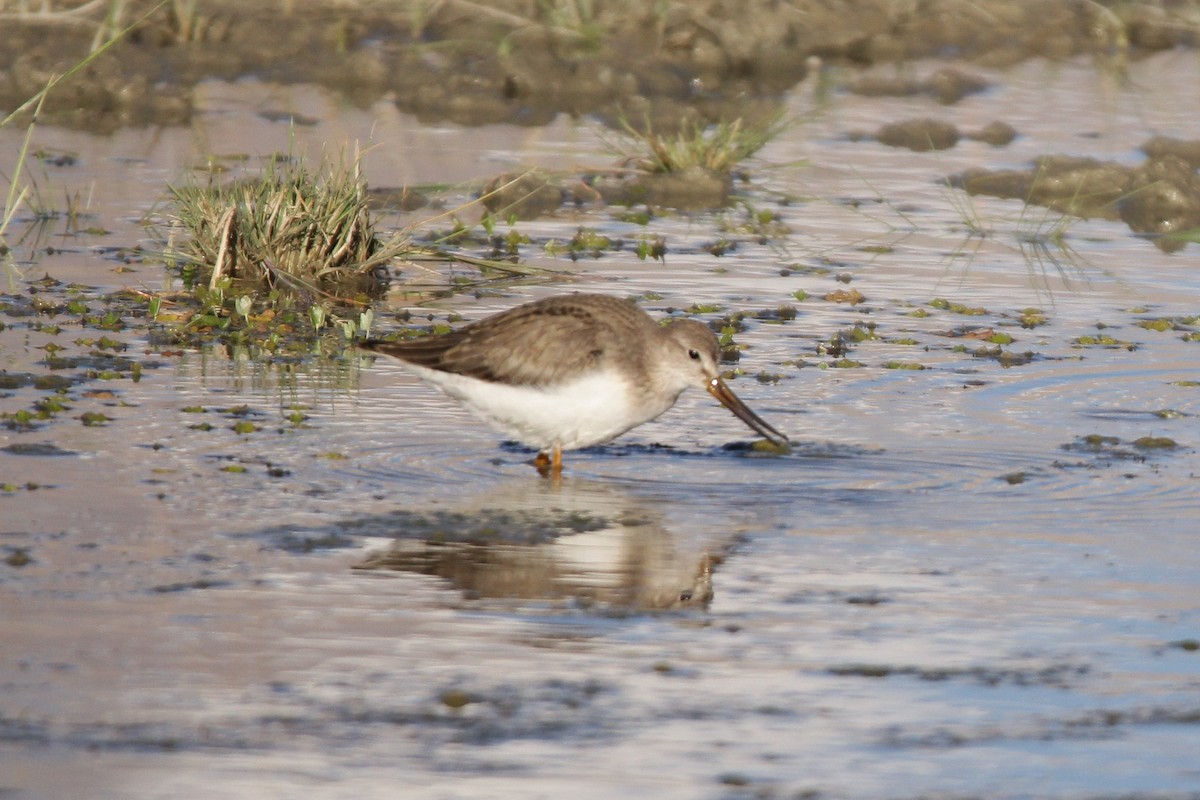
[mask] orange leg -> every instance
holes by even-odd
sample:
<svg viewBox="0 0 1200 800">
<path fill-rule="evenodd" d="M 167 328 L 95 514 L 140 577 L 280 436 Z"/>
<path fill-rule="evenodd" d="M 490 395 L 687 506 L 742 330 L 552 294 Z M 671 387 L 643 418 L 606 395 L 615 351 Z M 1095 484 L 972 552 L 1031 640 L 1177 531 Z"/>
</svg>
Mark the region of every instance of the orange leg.
<svg viewBox="0 0 1200 800">
<path fill-rule="evenodd" d="M 555 444 L 551 449 L 549 454 L 544 451 L 538 453 L 534 460 L 534 464 L 539 473 L 544 477 L 552 477 L 557 478 L 561 477 L 562 469 L 562 449 L 560 445 Z"/>
</svg>

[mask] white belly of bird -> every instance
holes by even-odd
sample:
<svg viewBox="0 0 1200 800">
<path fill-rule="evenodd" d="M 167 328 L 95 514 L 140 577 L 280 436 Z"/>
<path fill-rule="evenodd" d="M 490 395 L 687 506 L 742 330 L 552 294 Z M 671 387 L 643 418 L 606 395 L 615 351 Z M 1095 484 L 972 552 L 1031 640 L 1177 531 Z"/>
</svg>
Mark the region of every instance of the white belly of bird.
<svg viewBox="0 0 1200 800">
<path fill-rule="evenodd" d="M 674 403 L 645 406 L 636 403 L 622 376 L 609 372 L 595 373 L 569 383 L 543 388 L 502 384 L 410 365 L 405 366 L 458 401 L 481 419 L 525 444 L 542 449 L 558 444 L 564 449 L 575 449 L 605 442 L 661 414 Z"/>
</svg>

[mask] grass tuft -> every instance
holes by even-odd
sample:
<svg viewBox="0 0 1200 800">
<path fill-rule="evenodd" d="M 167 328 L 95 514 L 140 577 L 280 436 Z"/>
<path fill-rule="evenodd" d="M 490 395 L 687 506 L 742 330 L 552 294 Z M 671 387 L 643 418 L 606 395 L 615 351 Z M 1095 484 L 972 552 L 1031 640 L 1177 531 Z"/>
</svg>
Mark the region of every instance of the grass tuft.
<svg viewBox="0 0 1200 800">
<path fill-rule="evenodd" d="M 299 161 L 291 158 L 271 162 L 262 176 L 223 184 L 190 182 L 169 187 L 171 198 L 170 220 L 189 234 L 169 255 L 200 270 L 197 278 L 216 288 L 227 276 L 252 287 L 313 288 L 313 283 L 328 287 L 347 282 L 357 284 L 409 250 L 410 239 L 401 233 L 381 242 L 368 211 L 367 187 L 356 158 L 350 165 L 325 159 L 315 172 Z"/>
<path fill-rule="evenodd" d="M 782 114 L 776 114 L 760 122 L 747 123 L 740 117 L 732 121 L 706 125 L 698 122 L 685 127 L 672 136 L 656 132 L 647 119 L 642 130 L 635 128 L 626 120 L 622 119 L 623 133 L 622 140 L 610 144 L 633 166 L 648 173 L 672 173 L 698 167 L 720 174 L 728 174 L 742 161 L 752 156 L 791 124 Z"/>
</svg>

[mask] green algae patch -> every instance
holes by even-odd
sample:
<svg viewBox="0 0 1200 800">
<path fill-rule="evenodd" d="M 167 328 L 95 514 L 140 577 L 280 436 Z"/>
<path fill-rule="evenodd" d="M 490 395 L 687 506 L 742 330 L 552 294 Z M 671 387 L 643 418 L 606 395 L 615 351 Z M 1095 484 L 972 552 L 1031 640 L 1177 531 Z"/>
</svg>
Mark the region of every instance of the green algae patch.
<svg viewBox="0 0 1200 800">
<path fill-rule="evenodd" d="M 96 333 L 97 329 L 109 331 L 145 327 L 147 299 L 136 291 L 103 292 L 76 284 L 67 286 L 49 277 L 27 283 L 29 296 L 0 293 L 0 312 L 12 317 L 8 332 L 21 329 L 57 337 L 38 346 L 46 355 L 39 365 L 45 372 L 9 373 L 0 376 L 0 389 L 13 390 L 30 387 L 43 395 L 30 398 L 28 407 L 0 412 L 0 426 L 19 433 L 32 431 L 61 420 L 78 405 L 86 405 L 76 418 L 85 426 L 97 428 L 111 421 L 108 415 L 86 407 L 88 400 L 120 405 L 117 388 L 89 388 L 88 384 L 98 381 L 113 383 L 125 380 L 138 382 L 146 369 L 161 367 L 163 363 L 154 356 L 142 353 L 121 354 L 129 349 L 129 344 L 105 333 Z M 51 325 L 44 318 L 49 315 L 57 316 L 57 322 Z"/>
<path fill-rule="evenodd" d="M 1079 438 L 1076 442 L 1076 445 L 1081 448 L 1096 451 L 1117 446 L 1121 440 L 1117 437 L 1099 434 L 1090 434 Z"/>
<path fill-rule="evenodd" d="M 1174 331 L 1187 331 L 1190 337 L 1200 332 L 1190 330 L 1200 323 L 1200 315 L 1196 316 L 1164 317 L 1138 320 L 1136 324 L 1145 329 L 1159 332 Z"/>
<path fill-rule="evenodd" d="M 35 491 L 45 488 L 55 488 L 52 486 L 46 486 L 32 481 L 28 481 L 24 483 L 6 482 L 0 482 L 0 493 L 9 494 L 13 494 L 23 491 Z"/>
<path fill-rule="evenodd" d="M 1173 439 L 1166 437 L 1145 436 L 1137 439 L 1132 442 L 1133 446 L 1141 450 L 1165 450 L 1174 449 L 1179 446 Z"/>
<path fill-rule="evenodd" d="M 1047 324 L 1048 318 L 1044 311 L 1036 308 L 1025 308 L 1020 311 L 1017 318 L 1020 325 L 1024 328 L 1033 328 Z"/>
<path fill-rule="evenodd" d="M 1037 357 L 1035 353 L 1028 351 L 1019 353 L 1014 351 L 1002 350 L 996 358 L 996 359 L 1001 366 L 1007 368 L 1021 366 L 1030 363 Z"/>
<path fill-rule="evenodd" d="M 1064 687 L 1071 680 L 1087 673 L 1087 667 L 1070 664 L 1056 664 L 1043 667 L 1021 668 L 995 668 L 983 666 L 933 668 L 911 665 L 896 665 L 869 663 L 849 663 L 828 667 L 827 673 L 841 677 L 857 677 L 875 679 L 897 676 L 909 677 L 924 681 L 937 682 L 956 680 L 992 687 L 1002 684 L 1018 686 L 1039 686 Z"/>
<path fill-rule="evenodd" d="M 665 264 L 665 257 L 667 253 L 667 247 L 665 238 L 659 234 L 654 236 L 639 236 L 635 251 L 636 256 L 642 261 L 649 259 L 655 260 Z"/>
<path fill-rule="evenodd" d="M 1071 342 L 1076 348 L 1093 347 L 1100 347 L 1114 349 L 1126 349 L 1132 351 L 1137 349 L 1138 345 L 1132 342 L 1121 340 L 1105 334 L 1099 335 L 1085 335 L 1072 339 Z"/>
<path fill-rule="evenodd" d="M 29 553 L 28 548 L 15 548 L 4 558 L 4 562 L 11 567 L 18 568 L 26 566 L 34 562 Z"/>
<path fill-rule="evenodd" d="M 847 331 L 841 333 L 843 341 L 849 341 L 855 343 L 859 343 L 865 341 L 876 341 L 882 338 L 876 332 L 876 325 L 873 321 L 866 323 L 855 323 L 853 327 Z"/>
<path fill-rule="evenodd" d="M 597 260 L 607 251 L 617 251 L 622 248 L 623 242 L 604 235 L 591 228 L 579 227 L 572 239 L 562 242 L 551 239 L 542 246 L 546 254 L 568 257 L 572 260 L 576 260 L 583 255 Z"/>
<path fill-rule="evenodd" d="M 1060 446 L 1063 450 L 1090 454 L 1098 459 L 1101 464 L 1111 461 L 1144 461 L 1156 452 L 1168 453 L 1177 450 L 1180 446 L 1173 438 L 1158 436 L 1145 436 L 1125 443 L 1117 437 L 1099 434 L 1091 434 L 1079 438 L 1074 441 Z"/>
<path fill-rule="evenodd" d="M 984 346 L 971 351 L 972 357 L 979 359 L 994 359 L 1003 367 L 1008 368 L 1025 365 L 1033 361 L 1038 355 L 1030 351 L 1018 352 L 1005 349 L 999 345 L 992 347 Z"/>
<path fill-rule="evenodd" d="M 79 454 L 75 451 L 61 448 L 54 444 L 30 442 L 14 442 L 14 443 L 0 447 L 0 451 L 13 455 L 38 456 L 72 456 Z"/>
<path fill-rule="evenodd" d="M 456 710 L 463 708 L 472 702 L 473 698 L 466 692 L 458 689 L 447 689 L 441 693 L 439 699 L 442 704 L 448 708 Z"/>
<path fill-rule="evenodd" d="M 883 364 L 885 369 L 898 370 L 904 370 L 919 371 L 928 369 L 928 367 L 918 362 L 892 361 L 888 361 Z"/>
<path fill-rule="evenodd" d="M 54 394 L 35 401 L 34 406 L 40 419 L 48 419 L 61 412 L 70 410 L 71 406 L 66 403 L 63 395 Z"/>
<path fill-rule="evenodd" d="M 765 322 L 779 324 L 789 322 L 795 319 L 798 315 L 798 310 L 792 305 L 788 304 L 784 304 L 772 309 L 766 309 L 755 314 L 755 317 Z"/>
<path fill-rule="evenodd" d="M 827 671 L 833 675 L 843 677 L 849 676 L 880 679 L 888 677 L 895 671 L 893 667 L 880 664 L 849 664 L 829 667 Z"/>
<path fill-rule="evenodd" d="M 762 439 L 753 441 L 748 448 L 751 453 L 765 455 L 788 455 L 791 451 L 791 446 L 787 443 L 775 443 L 766 439 Z"/>
<path fill-rule="evenodd" d="M 67 376 L 53 374 L 34 376 L 31 383 L 35 389 L 46 391 L 58 391 L 68 389 L 78 381 Z"/>
<path fill-rule="evenodd" d="M 941 298 L 935 298 L 927 304 L 933 308 L 941 310 L 946 310 L 956 314 L 970 316 L 983 316 L 989 313 L 987 309 L 982 307 L 973 307 L 962 303 L 954 302 Z"/>
</svg>

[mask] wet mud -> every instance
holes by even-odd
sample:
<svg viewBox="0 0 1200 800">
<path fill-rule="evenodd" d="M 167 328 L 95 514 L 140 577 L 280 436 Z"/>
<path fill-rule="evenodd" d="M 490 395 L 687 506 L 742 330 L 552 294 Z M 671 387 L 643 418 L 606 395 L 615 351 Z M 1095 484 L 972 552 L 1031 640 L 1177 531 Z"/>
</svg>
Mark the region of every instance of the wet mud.
<svg viewBox="0 0 1200 800">
<path fill-rule="evenodd" d="M 1116 162 L 1072 156 L 1046 156 L 1037 159 L 1031 168 L 1016 170 L 971 170 L 952 177 L 952 182 L 971 193 L 1018 199 L 1084 218 L 1097 216 L 1124 221 L 1133 232 L 1147 236 L 1165 251 L 1176 251 L 1186 247 L 1188 240 L 1177 235 L 1200 229 L 1200 177 L 1197 173 L 1200 140 L 1184 140 L 1156 137 L 1144 143 L 1141 149 L 1149 158 L 1140 166 L 1130 166 Z"/>
<path fill-rule="evenodd" d="M 1108 61 L 1118 71 L 1128 59 L 1194 43 L 1195 27 L 1186 10 L 1146 5 L 1056 4 L 1011 0 L 981 10 L 959 1 L 924 7 L 878 2 L 756 4 L 751 8 L 713 2 L 648 11 L 637 4 L 614 4 L 586 12 L 456 1 L 386 10 L 367 5 L 332 10 L 321 5 L 280 7 L 209 3 L 200 8 L 176 7 L 141 21 L 112 57 L 99 59 L 71 79 L 70 88 L 49 93 L 41 113 L 45 122 L 110 132 L 125 126 L 186 124 L 194 111 L 191 98 L 199 81 L 255 75 L 258 79 L 328 86 L 365 108 L 385 96 L 425 123 L 544 125 L 563 113 L 668 130 L 760 114 L 810 73 L 837 64 L 861 66 L 948 55 L 991 67 L 1035 57 L 1064 58 L 1085 53 Z M 1174 142 L 1160 137 L 1147 142 L 1148 163 L 1136 168 L 1047 155 L 1025 170 L 972 170 L 951 178 L 969 191 L 1025 200 L 1074 214 L 1118 218 L 1170 250 L 1187 243 L 1171 236 L 1200 225 L 1200 198 L 1194 140 Z M 730 201 L 729 176 L 694 169 L 662 175 L 544 177 L 521 173 L 481 176 L 487 209 L 500 216 L 533 219 L 569 202 L 641 203 L 685 210 L 719 209 Z M 0 37 L 0 110 L 14 110 L 87 54 L 86 20 L 64 12 L 8 15 Z M 848 82 L 847 89 L 867 97 L 929 97 L 946 106 L 989 89 L 989 81 L 958 67 L 942 67 L 923 77 L 872 74 Z M 948 149 L 967 136 L 1004 147 L 1020 132 L 1003 119 L 969 132 L 936 117 L 885 122 L 876 131 L 849 135 L 917 151 Z M 392 191 L 396 202 L 413 209 L 425 200 L 403 186 Z M 288 113 L 292 125 L 316 122 Z M 137 20 L 138 8 L 128 7 L 126 21 Z"/>
<path fill-rule="evenodd" d="M 916 5 L 883 0 L 844 0 L 835 3 L 705 2 L 656 7 L 626 2 L 538 7 L 527 3 L 448 2 L 383 5 L 358 3 L 332 8 L 322 3 L 240 4 L 220 1 L 173 5 L 139 24 L 111 58 L 94 61 L 63 90 L 51 94 L 43 110 L 44 120 L 109 132 L 126 125 L 183 125 L 194 112 L 193 91 L 199 81 L 254 76 L 261 80 L 326 85 L 364 107 L 389 94 L 400 109 L 430 123 L 542 125 L 560 113 L 651 121 L 660 127 L 740 115 L 748 97 L 776 96 L 794 86 L 816 63 L 877 64 L 948 55 L 993 67 L 1039 56 L 1058 60 L 1082 53 L 1121 59 L 1195 43 L 1196 33 L 1187 5 L 1056 3 L 1016 0 L 990 3 L 986 9 L 958 0 Z M 71 13 L 64 9 L 41 14 L 4 11 L 0 37 L 0 109 L 14 109 L 86 55 L 104 15 Z M 948 68 L 920 81 L 877 78 L 858 82 L 854 90 L 869 94 L 930 94 L 949 104 L 986 87 L 969 74 Z M 122 4 L 124 24 L 135 21 L 151 3 Z"/>
</svg>

